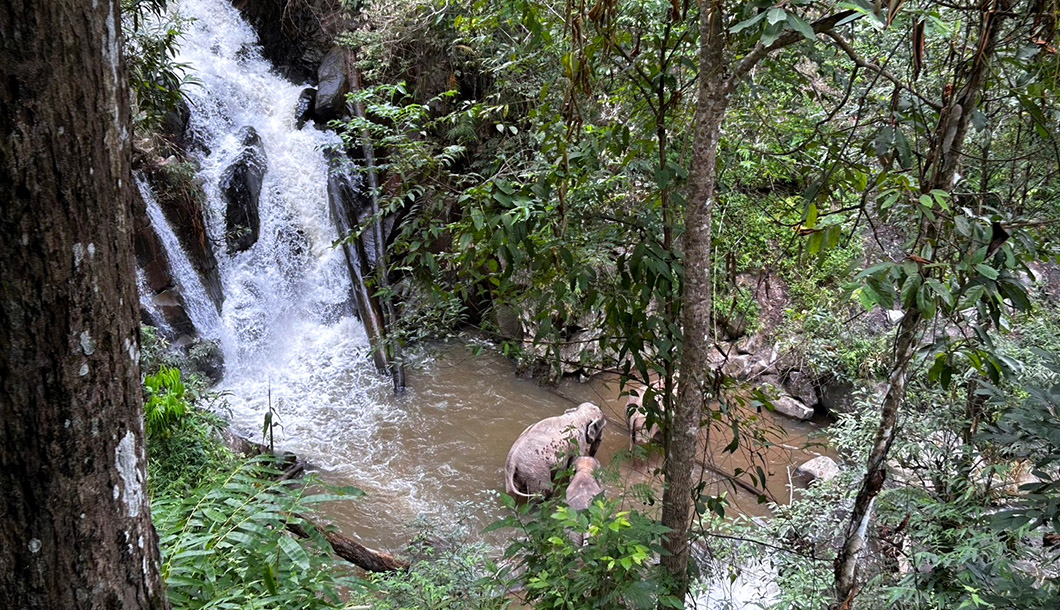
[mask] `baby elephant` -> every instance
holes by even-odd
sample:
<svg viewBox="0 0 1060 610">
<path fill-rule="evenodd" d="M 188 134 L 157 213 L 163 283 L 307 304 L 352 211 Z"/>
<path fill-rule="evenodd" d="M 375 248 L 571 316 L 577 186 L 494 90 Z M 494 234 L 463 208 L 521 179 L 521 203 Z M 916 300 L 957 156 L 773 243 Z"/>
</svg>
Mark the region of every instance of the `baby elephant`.
<svg viewBox="0 0 1060 610">
<path fill-rule="evenodd" d="M 584 510 L 588 508 L 596 496 L 603 493 L 603 489 L 597 480 L 594 473 L 602 464 L 594 457 L 581 456 L 576 458 L 572 462 L 573 475 L 566 491 L 566 504 L 576 510 Z"/>
<path fill-rule="evenodd" d="M 646 391 L 643 387 L 638 385 L 630 388 L 626 407 L 627 411 L 627 424 L 631 450 L 635 445 L 648 443 L 658 438 L 662 429 L 655 422 L 648 428 L 646 410 L 643 404 L 643 397 Z M 655 393 L 656 407 L 662 415 L 664 407 L 661 383 L 657 382 L 652 385 Z"/>
<path fill-rule="evenodd" d="M 587 402 L 560 415 L 544 419 L 526 428 L 511 447 L 505 463 L 506 493 L 514 497 L 527 499 L 533 496 L 546 496 L 552 491 L 552 474 L 556 467 L 566 463 L 570 456 L 588 455 L 593 457 L 598 450 L 606 421 L 603 413 L 597 405 Z"/>
</svg>

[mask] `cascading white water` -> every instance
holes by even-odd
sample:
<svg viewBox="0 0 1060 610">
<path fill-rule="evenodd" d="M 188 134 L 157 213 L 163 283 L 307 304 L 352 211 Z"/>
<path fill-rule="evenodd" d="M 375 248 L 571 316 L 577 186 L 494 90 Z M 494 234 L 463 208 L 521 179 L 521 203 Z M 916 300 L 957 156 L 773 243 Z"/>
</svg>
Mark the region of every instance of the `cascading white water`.
<svg viewBox="0 0 1060 610">
<path fill-rule="evenodd" d="M 142 174 L 137 173 L 134 178 L 146 206 L 146 214 L 165 250 L 170 267 L 171 276 L 178 286 L 185 303 L 185 310 L 201 336 L 215 339 L 220 331 L 220 319 L 214 306 L 208 296 L 202 281 L 181 245 L 175 233 L 168 223 L 160 206 L 150 186 Z M 150 312 L 154 305 L 150 298 L 144 299 Z M 161 315 L 156 315 L 155 319 L 165 321 Z M 140 294 L 149 294 L 146 290 Z"/>
<path fill-rule="evenodd" d="M 190 19 L 177 61 L 189 64 L 200 85 L 185 88 L 191 105 L 190 133 L 208 152 L 199 156 L 199 179 L 205 191 L 208 234 L 215 244 L 224 244 L 225 204 L 219 189 L 220 177 L 242 150 L 236 135 L 242 127 L 252 126 L 260 137 L 268 164 L 260 196 L 260 237 L 248 250 L 236 253 L 216 252 L 225 299 L 217 334 L 225 355 L 226 375 L 219 389 L 226 391 L 234 425 L 258 438 L 269 404 L 278 411 L 282 429 L 275 432 L 281 446 L 293 448 L 316 464 L 336 467 L 342 463 L 327 444 L 332 438 L 319 414 L 341 405 L 342 411 L 362 417 L 376 410 L 383 417 L 394 417 L 367 398 L 374 387 L 385 387 L 385 380 L 378 379 L 365 357 L 369 344 L 350 306 L 350 280 L 342 253 L 331 246 L 339 236 L 328 214 L 327 163 L 321 148 L 338 143 L 338 136 L 309 127 L 297 130 L 293 111 L 302 88 L 280 77 L 261 55 L 254 31 L 231 4 L 223 0 L 181 0 L 175 7 L 182 17 Z"/>
</svg>

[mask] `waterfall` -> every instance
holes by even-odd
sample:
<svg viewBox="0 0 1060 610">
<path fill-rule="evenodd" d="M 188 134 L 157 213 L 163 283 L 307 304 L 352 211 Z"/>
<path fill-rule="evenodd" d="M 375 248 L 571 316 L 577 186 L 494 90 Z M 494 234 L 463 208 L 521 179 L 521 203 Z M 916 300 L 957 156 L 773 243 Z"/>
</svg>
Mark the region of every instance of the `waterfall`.
<svg viewBox="0 0 1060 610">
<path fill-rule="evenodd" d="M 204 338 L 213 339 L 218 337 L 220 322 L 215 308 L 209 297 L 200 277 L 180 243 L 177 236 L 168 222 L 149 184 L 141 173 L 136 173 L 134 178 L 146 206 L 146 212 L 151 224 L 164 248 L 169 262 L 172 277 L 184 299 L 185 309 L 194 326 Z M 150 298 L 145 298 L 149 312 L 156 308 Z M 141 294 L 145 295 L 150 292 L 141 290 Z M 164 320 L 159 314 L 156 319 Z"/>
<path fill-rule="evenodd" d="M 141 309 L 145 312 L 152 323 L 163 335 L 167 335 L 173 331 L 168 322 L 165 318 L 161 309 L 152 297 L 152 289 L 143 270 L 137 266 L 137 283 Z"/>
<path fill-rule="evenodd" d="M 225 252 L 217 245 L 219 272 L 225 298 L 216 334 L 223 348 L 227 373 L 219 388 L 226 392 L 232 423 L 253 438 L 260 438 L 264 413 L 271 407 L 279 412 L 278 443 L 324 466 L 340 463 L 327 443 L 332 440 L 326 428 L 344 417 L 320 418 L 340 404 L 346 416 L 355 412 L 383 411 L 365 396 L 376 387 L 385 389 L 385 379 L 378 378 L 366 356 L 370 348 L 363 329 L 353 313 L 349 273 L 341 250 L 332 246 L 340 237 L 329 216 L 328 165 L 323 148 L 340 143 L 335 133 L 295 126 L 295 107 L 302 88 L 280 77 L 262 56 L 253 30 L 231 3 L 221 0 L 181 0 L 175 7 L 182 17 L 190 19 L 177 61 L 188 64 L 199 84 L 184 88 L 191 108 L 189 135 L 199 151 L 195 156 L 201 167 L 197 177 L 204 191 L 207 232 L 213 244 L 224 244 L 226 205 L 219 185 L 222 176 L 243 149 L 237 133 L 249 125 L 259 134 L 267 163 L 259 200 L 260 234 L 256 242 L 243 252 Z"/>
</svg>

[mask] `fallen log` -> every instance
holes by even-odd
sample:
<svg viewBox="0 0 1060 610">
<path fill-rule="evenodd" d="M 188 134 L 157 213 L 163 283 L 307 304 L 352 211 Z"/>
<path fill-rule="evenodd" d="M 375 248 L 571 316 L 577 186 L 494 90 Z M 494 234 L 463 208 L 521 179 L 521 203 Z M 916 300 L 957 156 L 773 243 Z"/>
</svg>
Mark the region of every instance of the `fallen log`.
<svg viewBox="0 0 1060 610">
<path fill-rule="evenodd" d="M 303 522 L 307 523 L 322 534 L 336 555 L 365 570 L 375 572 L 403 571 L 409 569 L 409 563 L 390 554 L 369 548 L 338 532 L 324 527 L 303 515 L 295 515 Z M 291 452 L 275 453 L 263 444 L 254 442 L 237 435 L 230 430 L 226 430 L 223 436 L 226 445 L 237 453 L 249 457 L 261 455 L 272 455 L 283 471 L 278 476 L 278 481 L 286 481 L 302 475 L 306 471 L 307 464 Z M 301 538 L 309 538 L 308 532 L 298 523 L 288 522 L 286 527 L 289 532 Z"/>
<path fill-rule="evenodd" d="M 338 556 L 355 565 L 365 570 L 373 572 L 382 572 L 403 571 L 409 568 L 409 562 L 387 553 L 369 548 L 344 535 L 333 530 L 323 527 L 302 515 L 297 517 L 307 523 L 321 533 Z M 291 533 L 301 538 L 309 538 L 308 532 L 298 523 L 289 522 L 286 527 Z"/>
</svg>

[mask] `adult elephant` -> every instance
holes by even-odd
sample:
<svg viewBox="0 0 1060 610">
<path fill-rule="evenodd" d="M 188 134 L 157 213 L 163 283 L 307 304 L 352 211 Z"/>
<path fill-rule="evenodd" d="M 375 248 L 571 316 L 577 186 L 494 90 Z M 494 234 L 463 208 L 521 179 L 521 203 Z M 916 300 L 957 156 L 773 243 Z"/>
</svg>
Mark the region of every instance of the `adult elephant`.
<svg viewBox="0 0 1060 610">
<path fill-rule="evenodd" d="M 526 428 L 511 447 L 505 463 L 506 492 L 514 497 L 529 498 L 535 496 L 546 496 L 551 492 L 553 472 L 557 466 L 566 464 L 569 457 L 580 455 L 595 456 L 600 444 L 606 421 L 603 413 L 597 405 L 587 402 L 560 415 L 544 419 Z"/>
</svg>

